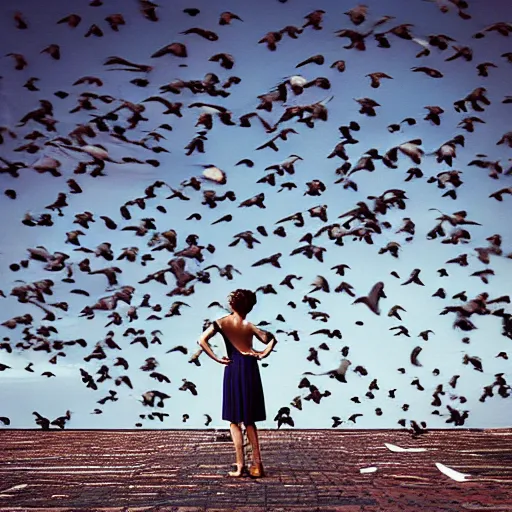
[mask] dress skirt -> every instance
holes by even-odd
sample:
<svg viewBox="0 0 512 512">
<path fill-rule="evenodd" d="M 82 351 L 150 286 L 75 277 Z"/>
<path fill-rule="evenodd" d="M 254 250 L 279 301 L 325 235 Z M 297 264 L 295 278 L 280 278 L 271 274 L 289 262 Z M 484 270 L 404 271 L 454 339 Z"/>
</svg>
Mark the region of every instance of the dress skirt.
<svg viewBox="0 0 512 512">
<path fill-rule="evenodd" d="M 245 426 L 251 425 L 258 421 L 266 421 L 266 414 L 263 388 L 259 370 L 258 359 L 254 356 L 242 354 L 228 339 L 217 324 L 217 329 L 222 335 L 225 341 L 228 358 L 232 361 L 224 368 L 223 390 L 222 419 L 238 424 L 243 422 Z"/>
</svg>

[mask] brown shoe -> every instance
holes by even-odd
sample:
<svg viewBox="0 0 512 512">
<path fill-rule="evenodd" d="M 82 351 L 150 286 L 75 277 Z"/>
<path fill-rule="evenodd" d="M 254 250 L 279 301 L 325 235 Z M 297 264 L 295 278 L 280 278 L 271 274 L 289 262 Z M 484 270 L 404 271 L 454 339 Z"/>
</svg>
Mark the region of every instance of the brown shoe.
<svg viewBox="0 0 512 512">
<path fill-rule="evenodd" d="M 266 475 L 265 474 L 262 463 L 256 463 L 250 466 L 249 473 L 252 478 L 258 478 L 263 477 Z"/>
</svg>

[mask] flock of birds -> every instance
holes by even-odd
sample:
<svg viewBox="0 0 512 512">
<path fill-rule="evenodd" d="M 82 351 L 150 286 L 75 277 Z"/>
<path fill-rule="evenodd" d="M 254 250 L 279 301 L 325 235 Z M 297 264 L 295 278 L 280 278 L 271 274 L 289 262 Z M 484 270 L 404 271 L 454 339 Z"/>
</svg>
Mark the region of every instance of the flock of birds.
<svg viewBox="0 0 512 512">
<path fill-rule="evenodd" d="M 203 165 L 203 173 L 175 185 L 159 179 L 145 188 L 144 193 L 120 205 L 118 220 L 91 210 L 75 214 L 76 229 L 68 232 L 64 241 L 73 251 L 52 251 L 43 246 L 27 248 L 27 258 L 9 265 L 12 273 L 38 265 L 52 277 L 13 286 L 10 292 L 0 290 L 0 297 L 13 296 L 31 311 L 3 321 L 1 325 L 12 332 L 22 326 L 22 342 L 4 336 L 0 351 L 44 351 L 51 355 L 50 363 L 55 365 L 71 346 L 89 347 L 86 339 L 58 340 L 58 316 L 66 313 L 70 307 L 64 298 L 49 302 L 57 276 L 72 286 L 78 273 L 105 275 L 108 295 L 90 298 L 88 290 L 71 287 L 68 293 L 83 296 L 84 304 L 79 316 L 87 321 L 106 313 L 108 331 L 103 341 L 96 344 L 84 361 L 110 359 L 110 351 L 123 349 L 114 338 L 115 328 L 139 319 L 148 321 L 181 315 L 197 285 L 212 283 L 212 273 L 232 282 L 235 288 L 241 271 L 230 264 L 223 266 L 207 263 L 216 248 L 212 243 L 201 243 L 197 234 L 182 235 L 183 226 L 161 231 L 153 217 L 138 218 L 153 207 L 164 215 L 167 211 L 159 199 L 189 201 L 194 193 L 202 192 L 204 208 L 215 209 L 220 201 L 238 202 L 237 208 L 267 209 L 265 187 L 280 187 L 278 192 L 290 193 L 299 186 L 292 178 L 305 158 L 295 154 L 266 168 L 266 174 L 256 181 L 262 191 L 240 202 L 235 189 L 219 194 L 218 190 L 228 183 L 229 174 L 214 164 Z M 60 133 L 53 103 L 74 94 L 65 90 L 54 91 L 55 99 L 39 98 L 39 107 L 26 113 L 14 126 L 0 126 L 0 144 L 15 143 L 15 157 L 0 156 L 0 173 L 10 175 L 13 185 L 20 174 L 33 171 L 54 177 L 58 187 L 63 176 L 68 187 L 39 216 L 28 212 L 20 222 L 24 227 L 51 227 L 72 206 L 72 196 L 82 193 L 87 181 L 80 183 L 78 176 L 100 178 L 115 166 L 160 166 L 157 154 L 170 152 L 166 136 L 173 130 L 187 108 L 197 111 L 197 134 L 184 148 L 186 156 L 205 153 L 209 134 L 218 123 L 265 132 L 269 136 L 255 151 L 281 152 L 289 138 L 328 120 L 329 104 L 336 92 L 331 79 L 322 76 L 310 80 L 296 73 L 257 97 L 252 111 L 237 117 L 221 100 L 230 97 L 230 89 L 243 86 L 245 78 L 234 75 L 221 79 L 217 73 L 210 72 L 195 80 L 176 79 L 160 86 L 160 93 L 137 103 L 92 90 L 108 89 L 107 75 L 78 77 L 72 85 L 88 85 L 91 90 L 80 94 L 70 113 L 77 116 L 84 111 L 88 117 L 68 133 Z M 385 217 L 390 211 L 407 209 L 407 190 L 392 188 L 358 203 L 338 216 L 339 222 L 329 223 L 327 203 L 278 219 L 274 230 L 263 225 L 235 234 L 229 248 L 242 244 L 249 250 L 268 239 L 270 255 L 253 263 L 251 267 L 271 266 L 281 269 L 279 240 L 295 227 L 304 227 L 314 217 L 325 223 L 318 231 L 306 233 L 291 253 L 321 262 L 329 244 L 339 246 L 355 241 L 373 245 L 384 231 L 404 236 L 407 245 L 416 235 L 414 219 L 406 216 L 397 230 Z M 417 48 L 421 64 L 411 69 L 433 81 L 443 78 L 443 72 L 423 64 L 430 58 L 447 55 L 444 61 L 473 60 L 473 49 L 444 34 L 417 35 L 413 24 L 393 24 L 394 15 L 373 19 L 367 5 L 358 5 L 346 12 L 348 27 L 338 30 L 333 37 L 348 38 L 347 51 L 364 52 L 370 44 L 389 49 L 398 38 Z M 327 158 L 340 162 L 334 183 L 358 192 L 357 173 L 377 171 L 379 165 L 392 169 L 409 162 L 405 182 L 425 178 L 420 166 L 427 155 L 420 139 L 406 140 L 382 152 L 370 147 L 354 162 L 348 156 L 347 147 L 358 144 L 359 121 L 355 120 L 339 127 L 341 138 Z M 465 132 L 443 142 L 432 156 L 447 169 L 425 180 L 443 191 L 442 196 L 456 201 L 463 173 L 452 168 L 458 149 L 486 122 L 485 109 L 490 103 L 486 87 L 480 86 L 462 96 L 450 106 L 428 105 L 425 120 L 438 126 L 447 107 L 464 114 L 457 128 Z M 123 56 L 109 56 L 103 63 L 106 69 L 128 72 L 132 86 L 142 88 L 149 86 L 155 59 L 173 59 L 185 68 L 190 58 L 186 37 L 203 39 L 205 51 L 234 23 L 248 23 L 234 12 L 219 12 L 218 30 L 211 30 L 212 20 L 202 20 L 200 8 L 185 8 L 184 15 L 201 20 L 200 26 L 181 31 L 182 38 L 154 51 L 145 64 L 132 62 Z M 512 315 L 506 310 L 510 296 L 493 297 L 485 291 L 472 298 L 462 292 L 450 298 L 460 302 L 443 308 L 441 315 L 454 314 L 453 327 L 467 333 L 477 328 L 475 316 L 491 314 L 500 318 L 503 335 L 512 340 Z M 302 300 L 312 321 L 328 322 L 329 314 L 318 309 L 322 303 L 313 292 L 347 294 L 376 314 L 381 315 L 381 299 L 386 298 L 386 281 L 378 281 L 366 295 L 344 280 L 334 288 L 327 277 L 318 275 Z M 449 213 L 441 212 L 426 239 L 462 246 L 471 242 L 471 226 L 482 226 L 463 209 Z M 269 51 L 276 52 L 284 38 L 298 39 L 306 30 L 323 31 L 324 9 L 305 14 L 303 22 L 264 34 L 255 44 L 266 45 Z M 77 37 L 102 37 L 107 29 L 122 33 L 128 23 L 122 13 L 114 13 L 86 28 L 79 12 L 54 21 L 77 32 Z M 109 241 L 88 248 L 87 235 L 93 223 L 102 221 L 108 230 L 132 231 L 138 242 L 117 252 Z M 488 266 L 493 258 L 512 258 L 503 246 L 501 234 L 489 233 L 486 246 L 473 249 L 484 269 L 471 274 L 487 284 L 494 271 Z M 491 180 L 508 180 L 512 167 L 478 153 L 468 165 L 488 170 Z M 317 404 L 332 393 L 320 390 L 304 376 L 297 387 L 310 393 L 296 396 L 289 405 L 301 411 L 303 399 Z M 140 282 L 121 286 L 117 279 L 123 271 L 114 261 L 138 262 L 149 271 Z M 148 350 L 161 342 L 162 331 L 126 328 L 123 335 Z M 92 141 L 99 134 L 137 150 L 139 157 L 113 158 L 106 146 Z M 481 402 L 497 393 L 504 398 L 510 396 L 510 386 L 501 372 L 482 389 Z M 451 394 L 460 375 L 454 375 L 448 382 L 437 385 L 431 400 L 434 407 L 442 407 L 441 395 L 466 403 L 467 398 Z M 327 375 L 339 383 L 347 383 L 349 347 L 344 346 L 339 367 L 322 373 L 307 372 L 303 375 Z M 462 20 L 472 19 L 466 0 L 435 0 L 442 13 L 456 12 Z M 112 378 L 105 363 L 93 374 L 80 367 L 81 380 L 90 390 L 98 390 L 97 384 Z M 173 287 L 165 296 L 176 298 L 167 310 L 143 290 L 153 282 Z M 497 22 L 472 35 L 475 45 L 484 37 L 510 36 L 512 23 Z M 52 421 L 34 410 L 35 422 L 44 429 L 63 428 L 72 417 L 69 411 Z M 148 0 L 138 0 L 141 16 L 153 23 L 159 22 L 160 5 Z M 163 408 L 167 393 L 153 388 L 142 395 L 143 406 Z M 380 104 L 368 96 L 357 99 L 360 116 L 376 117 Z M 157 371 L 158 361 L 152 356 L 139 368 L 160 383 L 171 383 L 167 376 Z M 236 55 L 215 52 L 208 60 L 227 70 L 236 70 Z M 445 404 L 449 417 L 445 423 L 462 426 L 470 411 Z M 327 98 L 310 104 L 296 104 L 305 90 L 311 88 L 326 92 Z M 30 72 L 30 56 L 9 52 L 15 72 Z M 390 274 L 403 285 L 423 286 L 420 268 L 415 268 L 405 280 L 396 271 Z M 50 149 L 67 156 L 81 156 L 70 178 L 61 159 L 47 154 Z M 321 197 L 328 187 L 320 178 L 307 181 L 305 195 Z M 145 114 L 147 105 L 153 101 L 162 106 L 164 122 L 156 125 Z M 32 21 L 28 13 L 15 12 L 13 22 L 18 30 L 30 32 Z M 290 407 L 281 407 L 274 419 L 277 425 L 295 426 Z M 321 53 L 291 66 L 310 70 L 327 62 Z M 366 75 L 373 90 L 394 77 L 380 71 Z M 398 259 L 404 245 L 393 240 L 377 251 Z M 171 255 L 166 267 L 149 270 L 157 250 Z M 484 61 L 476 66 L 481 84 L 498 64 Z M 326 342 L 309 349 L 308 361 L 320 367 L 319 350 L 330 350 Z M 339 329 L 320 328 L 309 335 L 342 340 Z M 411 117 L 388 126 L 389 133 L 400 132 L 418 122 Z M 66 49 L 52 43 L 40 52 L 57 61 Z M 482 373 L 482 359 L 466 353 L 462 362 Z M 23 87 L 37 94 L 44 79 L 31 75 Z M 505 201 L 512 188 L 505 185 L 491 194 L 489 200 Z M 294 290 L 293 281 L 304 277 L 293 273 L 285 275 L 278 285 Z M 427 430 L 427 422 L 408 419 L 414 436 Z M 468 266 L 468 252 L 446 261 L 446 265 Z M 396 303 L 386 313 L 400 322 L 405 308 Z M 345 60 L 327 63 L 336 74 L 347 72 Z M 410 352 L 410 365 L 420 367 L 420 344 Z M 255 290 L 260 294 L 278 294 L 274 283 L 268 283 Z M 402 324 L 392 327 L 395 336 L 411 337 L 408 327 Z M 170 414 L 155 411 L 139 417 L 163 421 Z M 377 379 L 372 379 L 365 397 L 373 399 L 379 387 Z M 250 154 L 233 165 L 251 168 L 256 165 Z M 512 132 L 507 132 L 495 144 L 512 147 Z M 126 359 L 118 356 L 112 366 L 127 371 L 130 365 Z M 197 395 L 196 385 L 185 378 L 181 390 Z M 343 278 L 349 265 L 340 263 L 329 269 Z M 133 387 L 127 373 L 115 379 L 115 385 Z M 299 331 L 278 329 L 274 331 L 300 341 Z M 212 225 L 232 222 L 235 210 L 214 221 Z M 512 65 L 512 52 L 500 54 L 503 67 Z M 119 400 L 113 389 L 98 404 Z M 202 349 L 193 354 L 188 362 L 199 366 Z M 17 198 L 16 188 L 7 188 L 4 194 L 13 201 Z M 447 299 L 445 288 L 438 288 L 431 297 Z M 364 378 L 369 372 L 360 364 L 352 371 Z M 189 348 L 179 345 L 168 351 L 188 354 Z M 417 335 L 427 342 L 433 330 L 426 330 Z M 132 135 L 141 127 L 149 127 L 141 138 Z M 450 276 L 446 266 L 438 269 L 440 278 Z M 189 261 L 207 265 L 193 272 Z M 334 428 L 345 422 L 338 416 L 332 416 Z M 425 389 L 416 377 L 411 383 L 420 391 Z M 90 9 L 102 6 L 102 0 L 91 0 Z M 282 113 L 274 123 L 268 117 L 277 110 Z M 184 219 L 201 221 L 201 211 Z M 346 420 L 355 423 L 361 413 L 354 413 Z M 504 105 L 512 103 L 511 95 L 501 99 Z M 225 309 L 217 300 L 208 307 Z M 186 101 L 192 94 L 205 101 Z M 55 378 L 54 372 L 46 371 L 40 375 Z M 394 399 L 396 389 L 390 389 L 387 396 Z M 0 421 L 9 426 L 10 418 L 3 416 Z M 362 403 L 357 395 L 351 399 L 354 404 Z M 508 360 L 506 351 L 495 356 Z M 289 301 L 289 308 L 297 308 L 296 301 Z M 125 313 L 120 310 L 122 303 L 129 305 Z M 0 363 L 0 372 L 11 368 Z M 274 320 L 286 322 L 281 313 Z M 206 427 L 213 419 L 206 413 Z M 24 370 L 33 373 L 32 362 Z M 275 325 L 263 320 L 259 326 Z M 397 422 L 406 428 L 406 418 Z"/>
</svg>

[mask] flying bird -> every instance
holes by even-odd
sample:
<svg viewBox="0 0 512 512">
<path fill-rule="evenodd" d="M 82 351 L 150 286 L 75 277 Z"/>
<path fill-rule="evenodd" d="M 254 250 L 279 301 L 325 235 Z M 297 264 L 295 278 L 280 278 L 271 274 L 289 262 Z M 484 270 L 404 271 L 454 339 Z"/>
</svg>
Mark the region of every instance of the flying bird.
<svg viewBox="0 0 512 512">
<path fill-rule="evenodd" d="M 377 315 L 380 315 L 380 311 L 379 304 L 380 298 L 387 298 L 384 292 L 384 282 L 377 282 L 372 288 L 368 296 L 363 296 L 356 299 L 352 304 L 363 303 L 367 305 L 371 311 Z"/>
</svg>

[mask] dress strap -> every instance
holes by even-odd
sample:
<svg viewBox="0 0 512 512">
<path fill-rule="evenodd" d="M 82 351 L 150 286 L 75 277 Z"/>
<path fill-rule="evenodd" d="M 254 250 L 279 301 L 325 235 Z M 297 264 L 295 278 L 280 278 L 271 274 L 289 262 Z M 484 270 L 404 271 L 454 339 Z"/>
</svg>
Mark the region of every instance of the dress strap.
<svg viewBox="0 0 512 512">
<path fill-rule="evenodd" d="M 215 331 L 219 333 L 226 339 L 228 339 L 227 338 L 224 333 L 222 329 L 215 319 L 212 323 Z"/>
</svg>

